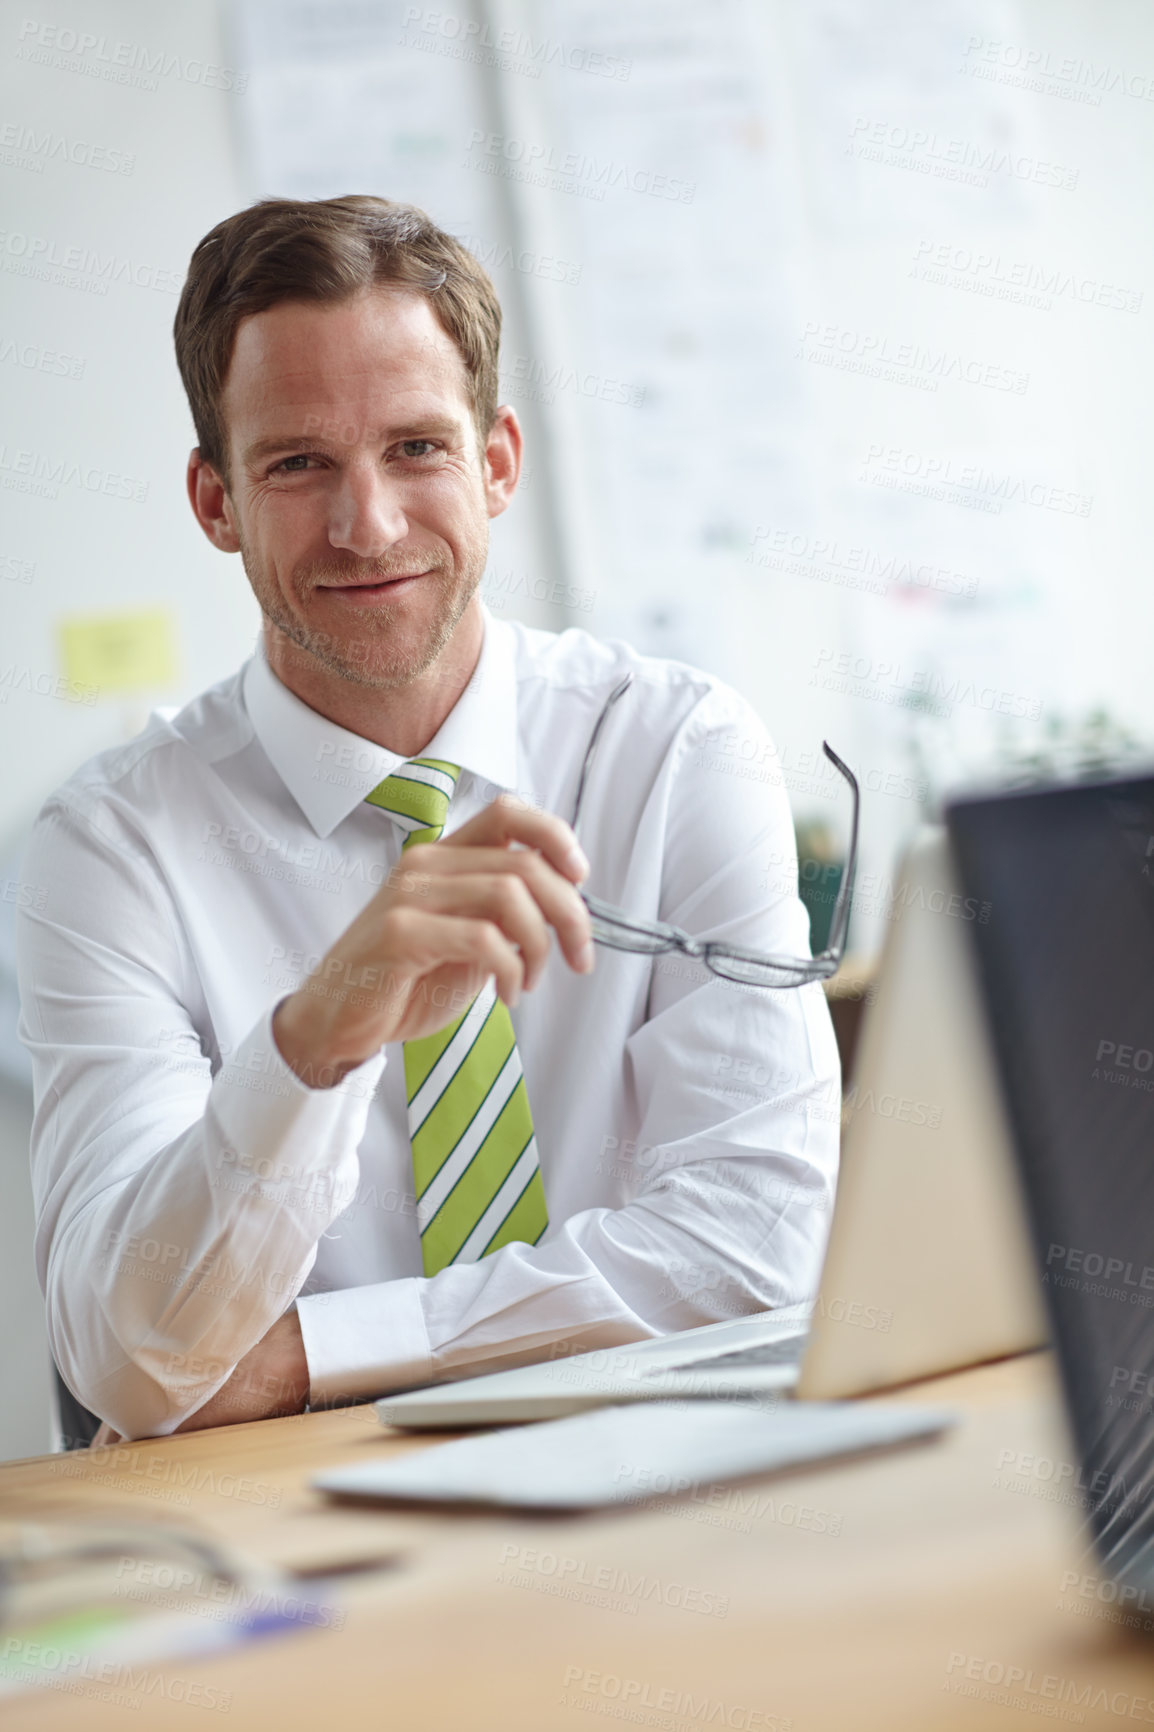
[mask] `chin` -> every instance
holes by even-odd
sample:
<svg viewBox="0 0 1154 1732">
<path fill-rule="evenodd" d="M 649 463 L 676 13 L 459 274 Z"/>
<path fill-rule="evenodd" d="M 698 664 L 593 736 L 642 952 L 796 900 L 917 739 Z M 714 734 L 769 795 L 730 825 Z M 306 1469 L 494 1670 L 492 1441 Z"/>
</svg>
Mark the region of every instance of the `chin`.
<svg viewBox="0 0 1154 1732">
<path fill-rule="evenodd" d="M 444 635 L 439 631 L 422 633 L 417 641 L 397 642 L 395 638 L 379 643 L 366 639 L 339 643 L 321 633 L 300 646 L 327 671 L 366 688 L 388 689 L 409 683 L 428 668 L 444 646 Z"/>
</svg>

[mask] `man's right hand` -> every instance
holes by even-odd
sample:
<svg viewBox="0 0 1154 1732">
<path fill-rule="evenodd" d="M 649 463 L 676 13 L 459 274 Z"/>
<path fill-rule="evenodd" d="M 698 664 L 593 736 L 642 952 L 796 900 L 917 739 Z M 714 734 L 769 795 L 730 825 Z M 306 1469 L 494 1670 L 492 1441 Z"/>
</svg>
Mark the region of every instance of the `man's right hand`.
<svg viewBox="0 0 1154 1732">
<path fill-rule="evenodd" d="M 590 916 L 575 887 L 589 872 L 569 825 L 557 816 L 535 810 L 512 796 L 502 796 L 445 840 L 408 847 L 390 877 L 300 987 L 279 1005 L 272 1023 L 276 1045 L 290 1069 L 312 1086 L 332 1086 L 387 1043 L 429 1036 L 462 1014 L 491 974 L 496 977 L 498 995 L 510 1006 L 537 984 L 547 963 L 552 926 L 570 967 L 586 973 L 594 968 Z"/>
</svg>

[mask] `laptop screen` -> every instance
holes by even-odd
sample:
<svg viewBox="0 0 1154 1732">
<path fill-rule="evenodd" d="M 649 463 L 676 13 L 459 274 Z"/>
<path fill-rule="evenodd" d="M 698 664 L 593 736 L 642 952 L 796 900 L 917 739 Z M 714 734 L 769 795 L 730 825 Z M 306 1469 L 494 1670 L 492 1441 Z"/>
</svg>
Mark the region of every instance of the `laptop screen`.
<svg viewBox="0 0 1154 1732">
<path fill-rule="evenodd" d="M 946 812 L 963 893 L 988 904 L 988 919 L 972 927 L 980 975 L 1072 1423 L 1097 1551 L 1114 1578 L 1145 1578 L 1154 1559 L 1154 1092 L 1154 777 L 958 801 Z"/>
</svg>

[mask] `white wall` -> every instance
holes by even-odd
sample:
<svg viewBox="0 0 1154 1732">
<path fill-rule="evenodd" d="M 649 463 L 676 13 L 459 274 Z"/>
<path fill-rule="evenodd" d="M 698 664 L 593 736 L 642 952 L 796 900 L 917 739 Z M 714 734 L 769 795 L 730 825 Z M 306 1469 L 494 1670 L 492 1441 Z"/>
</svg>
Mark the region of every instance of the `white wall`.
<svg viewBox="0 0 1154 1732">
<path fill-rule="evenodd" d="M 142 0 L 100 0 L 99 5 L 54 5 L 43 37 L 25 29 L 38 10 L 6 5 L 0 24 L 0 84 L 6 121 L 83 146 L 132 156 L 131 173 L 114 172 L 48 157 L 39 173 L 2 162 L 5 216 L 0 258 L 4 333 L 28 353 L 53 350 L 83 364 L 79 380 L 3 360 L 3 555 L 34 567 L 32 583 L 0 582 L 5 632 L 0 665 L 37 676 L 61 671 L 54 627 L 59 616 L 166 604 L 178 613 L 183 670 L 179 689 L 156 695 L 172 702 L 228 673 L 251 645 L 258 618 L 238 562 L 216 554 L 205 542 L 183 499 L 183 461 L 194 439 L 172 352 L 171 324 L 189 253 L 204 231 L 242 201 L 232 157 L 228 96 L 204 83 L 203 65 L 222 61 L 216 7 L 185 3 L 159 8 Z M 78 761 L 123 734 L 126 706 L 106 699 L 93 707 L 11 688 L 0 713 L 6 772 L 0 810 L 0 831 L 18 826 Z M 147 484 L 143 504 L 65 484 L 49 499 L 19 491 L 18 452 L 53 466 L 63 459 Z M 99 48 L 67 56 L 44 42 L 70 41 L 67 31 L 99 35 L 110 57 L 120 44 L 165 57 L 173 68 L 153 92 L 88 75 L 103 64 Z M 22 273 L 34 249 L 48 277 L 47 257 L 81 264 L 52 280 Z M 31 52 L 61 64 L 41 64 L 18 56 Z"/>
</svg>

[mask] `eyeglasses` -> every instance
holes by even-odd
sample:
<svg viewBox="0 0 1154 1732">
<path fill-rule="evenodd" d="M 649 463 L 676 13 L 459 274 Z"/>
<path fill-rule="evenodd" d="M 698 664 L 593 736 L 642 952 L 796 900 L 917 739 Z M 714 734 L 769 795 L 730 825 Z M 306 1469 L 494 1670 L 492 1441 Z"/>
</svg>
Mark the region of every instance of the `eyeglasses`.
<svg viewBox="0 0 1154 1732">
<path fill-rule="evenodd" d="M 860 793 L 856 776 L 825 741 L 822 752 L 850 786 L 852 797 L 851 834 L 848 855 L 833 909 L 827 946 L 819 955 L 807 958 L 770 956 L 739 946 L 697 939 L 674 925 L 637 919 L 579 887 L 579 892 L 591 915 L 593 941 L 618 950 L 654 955 L 678 950 L 695 959 L 719 977 L 751 986 L 788 988 L 834 976 L 842 959 L 857 857 Z M 608 713 L 634 680 L 630 672 L 610 694 L 595 724 L 580 774 L 571 828 L 577 833 L 587 778 Z"/>
<path fill-rule="evenodd" d="M 95 1676 L 93 1667 L 113 1659 L 141 1665 L 171 1655 L 201 1652 L 283 1627 L 333 1622 L 333 1583 L 308 1571 L 315 1598 L 300 1594 L 303 1571 L 281 1572 L 196 1531 L 132 1522 L 46 1520 L 38 1522 L 0 1522 L 0 1700 L 35 1685 L 69 1688 L 66 1679 Z M 210 1621 L 211 1638 L 206 1637 L 204 1620 Z"/>
</svg>

